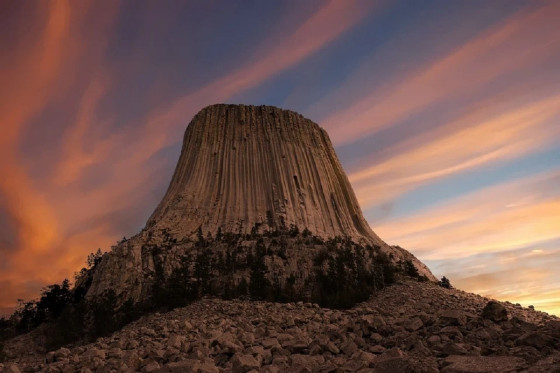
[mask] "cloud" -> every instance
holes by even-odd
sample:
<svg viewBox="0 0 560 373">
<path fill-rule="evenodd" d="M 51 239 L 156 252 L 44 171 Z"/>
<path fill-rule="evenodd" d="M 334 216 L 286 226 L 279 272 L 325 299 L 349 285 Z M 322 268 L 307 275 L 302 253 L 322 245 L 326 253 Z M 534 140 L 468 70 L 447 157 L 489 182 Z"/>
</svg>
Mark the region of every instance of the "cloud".
<svg viewBox="0 0 560 373">
<path fill-rule="evenodd" d="M 547 98 L 541 101 L 529 103 L 513 109 L 508 107 L 497 113 L 492 114 L 484 109 L 479 109 L 445 125 L 395 145 L 385 151 L 393 156 L 386 160 L 352 172 L 349 177 L 355 188 L 360 203 L 365 207 L 397 198 L 401 194 L 447 176 L 509 159 L 514 159 L 552 144 L 555 137 L 560 135 L 560 129 L 552 119 L 560 113 L 560 95 Z"/>
<path fill-rule="evenodd" d="M 560 241 L 553 241 L 543 246 L 537 246 L 531 245 L 518 249 L 494 253 L 476 253 L 468 257 L 435 262 L 434 269 L 450 278 L 453 285 L 458 288 L 477 293 L 492 298 L 521 304 L 526 307 L 532 304 L 538 309 L 560 316 L 560 281 L 555 270 L 560 264 Z M 534 247 L 542 247 L 535 251 Z"/>
<path fill-rule="evenodd" d="M 40 115 L 52 101 L 58 97 L 59 90 L 70 85 L 68 74 L 63 70 L 69 61 L 75 62 L 85 46 L 79 49 L 75 39 L 91 4 L 87 1 L 72 5 L 65 0 L 41 4 L 46 8 L 39 12 L 31 12 L 26 20 L 28 27 L 23 35 L 18 35 L 25 43 L 14 42 L 10 65 L 0 71 L 0 76 L 4 82 L 0 96 L 4 98 L 0 103 L 0 121 L 4 124 L 0 140 L 0 173 L 6 177 L 0 178 L 0 191 L 6 212 L 17 225 L 14 229 L 18 243 L 17 248 L 0 247 L 4 263 L 0 276 L 0 282 L 8 284 L 2 292 L 0 307 L 4 308 L 13 306 L 16 294 L 20 297 L 28 297 L 46 283 L 61 280 L 61 267 L 57 267 L 56 260 L 64 249 L 59 246 L 63 240 L 57 209 L 52 203 L 48 181 L 35 179 L 30 173 L 22 159 L 19 146 L 30 122 Z"/>
<path fill-rule="evenodd" d="M 523 71 L 538 65 L 540 61 L 553 57 L 560 43 L 560 30 L 555 26 L 557 18 L 560 14 L 560 6 L 556 3 L 548 3 L 529 13 L 524 9 L 502 23 L 483 33 L 450 53 L 423 66 L 407 76 L 395 78 L 363 97 L 357 97 L 354 103 L 345 109 L 338 111 L 324 120 L 323 124 L 338 145 L 348 143 L 396 124 L 419 112 L 441 103 L 459 99 L 465 99 L 482 90 L 486 90 L 500 78 L 505 78 L 516 72 L 515 84 L 519 84 L 519 74 L 523 75 Z M 527 80 L 535 74 L 528 74 Z"/>
<path fill-rule="evenodd" d="M 19 132 L 28 120 L 38 113 L 45 104 L 49 87 L 57 76 L 60 65 L 65 55 L 64 43 L 68 37 L 70 13 L 68 3 L 62 2 L 52 2 L 46 17 L 46 25 L 41 35 L 31 48 L 20 51 L 21 61 L 15 61 L 12 71 L 3 70 L 0 74 L 7 79 L 9 87 L 16 87 L 7 100 L 3 101 L 0 111 L 0 120 L 3 124 L 2 136 L 0 140 L 0 170 L 3 175 L 10 175 L 0 179 L 0 189 L 11 215 L 21 224 L 19 229 L 20 243 L 34 252 L 46 250 L 52 244 L 56 231 L 56 224 L 50 207 L 41 194 L 33 189 L 32 183 L 28 176 L 18 163 L 16 146 Z M 9 84 L 15 77 L 21 77 L 17 84 Z M 39 62 L 38 66 L 31 65 Z"/>
<path fill-rule="evenodd" d="M 69 128 L 63 141 L 63 147 L 61 160 L 53 177 L 55 183 L 62 185 L 66 185 L 74 181 L 79 177 L 81 172 L 90 165 L 102 158 L 104 153 L 108 150 L 107 142 L 99 141 L 89 153 L 85 148 L 88 131 L 99 119 L 94 115 L 99 103 L 107 92 L 108 84 L 107 78 L 100 77 L 91 81 L 85 92 L 80 104 L 77 118 L 73 126 Z"/>
<path fill-rule="evenodd" d="M 391 219 L 377 226 L 375 231 L 388 242 L 397 244 L 412 250 L 424 259 L 437 260 L 463 258 L 476 253 L 488 253 L 505 251 L 553 239 L 560 238 L 560 193 L 550 190 L 548 186 L 560 182 L 560 175 L 557 171 L 542 174 L 529 178 L 489 187 L 403 217 Z"/>
<path fill-rule="evenodd" d="M 0 168 L 2 174 L 11 176 L 0 180 L 0 194 L 6 201 L 6 216 L 16 223 L 18 247 L 14 250 L 4 247 L 0 248 L 5 265 L 0 272 L 0 280 L 10 291 L 3 291 L 0 300 L 0 308 L 14 307 L 15 298 L 28 298 L 37 293 L 41 286 L 60 281 L 81 267 L 87 254 L 99 247 L 107 249 L 107 245 L 123 235 L 123 229 L 137 229 L 143 221 L 142 215 L 155 203 L 153 191 L 169 181 L 158 177 L 162 169 L 171 170 L 173 164 L 162 164 L 168 159 L 156 157 L 162 150 L 179 143 L 186 121 L 205 105 L 225 101 L 233 95 L 252 88 L 275 75 L 292 67 L 327 45 L 363 19 L 376 5 L 368 3 L 365 8 L 354 2 L 332 1 L 323 3 L 319 9 L 292 31 L 275 38 L 273 44 L 266 39 L 247 63 L 171 103 L 146 110 L 147 114 L 136 123 L 113 123 L 111 114 L 103 104 L 111 95 L 111 89 L 119 84 L 120 76 L 114 74 L 107 50 L 119 6 L 98 8 L 91 2 L 73 3 L 60 1 L 48 3 L 48 10 L 28 20 L 30 34 L 25 36 L 33 43 L 21 43 L 22 50 L 9 57 L 12 64 L 0 72 L 0 77 L 12 91 L 0 91 L 0 97 L 9 99 L 0 101 L 0 116 L 3 126 L 0 143 Z M 50 109 L 73 111 L 61 98 L 69 96 L 77 102 L 77 112 L 62 126 L 63 132 L 53 158 L 56 162 L 40 175 L 29 172 L 17 147 L 26 138 L 23 130 L 38 116 Z M 95 10 L 95 25 L 87 20 Z"/>
<path fill-rule="evenodd" d="M 65 1 L 50 3 L 44 27 L 39 38 L 35 40 L 32 47 L 22 47 L 15 53 L 19 57 L 11 65 L 3 68 L 0 72 L 4 87 L 10 87 L 9 91 L 2 91 L 0 105 L 0 117 L 3 124 L 3 129 L 0 139 L 2 147 L 13 144 L 23 124 L 33 116 L 45 103 L 48 88 L 56 77 L 58 68 L 64 55 L 64 44 L 67 39 L 69 23 L 69 6 Z"/>
</svg>

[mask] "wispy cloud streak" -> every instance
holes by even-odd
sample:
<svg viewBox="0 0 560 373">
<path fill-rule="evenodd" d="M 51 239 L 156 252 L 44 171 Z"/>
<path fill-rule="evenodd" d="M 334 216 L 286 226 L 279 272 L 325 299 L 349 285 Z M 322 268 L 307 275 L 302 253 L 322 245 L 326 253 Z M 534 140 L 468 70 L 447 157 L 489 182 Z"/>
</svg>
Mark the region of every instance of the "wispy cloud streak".
<svg viewBox="0 0 560 373">
<path fill-rule="evenodd" d="M 372 91 L 365 97 L 357 98 L 356 102 L 345 110 L 338 111 L 323 122 L 338 144 L 347 143 L 395 124 L 420 111 L 428 109 L 436 104 L 470 95 L 482 89 L 497 79 L 522 70 L 550 57 L 560 45 L 560 30 L 555 26 L 557 18 L 560 14 L 560 6 L 556 3 L 547 3 L 529 14 L 524 10 L 448 54 L 420 68 L 416 72 L 383 85 L 382 89 Z"/>
<path fill-rule="evenodd" d="M 560 135 L 560 128 L 556 124 L 556 119 L 560 113 L 560 96 L 555 96 L 538 102 L 530 103 L 514 109 L 508 108 L 492 115 L 485 109 L 470 113 L 446 125 L 425 133 L 421 138 L 416 137 L 395 145 L 395 146 L 385 151 L 394 155 L 389 159 L 351 173 L 349 177 L 355 188 L 360 202 L 366 207 L 396 198 L 401 194 L 418 187 L 450 175 L 463 172 L 489 164 L 514 159 L 552 144 L 555 137 Z"/>
<path fill-rule="evenodd" d="M 1 91 L 0 96 L 6 98 L 1 102 L 0 119 L 3 125 L 0 141 L 0 172 L 3 176 L 0 180 L 0 192 L 5 203 L 2 207 L 17 223 L 18 247 L 0 247 L 4 267 L 0 274 L 0 281 L 8 290 L 3 289 L 0 303 L 2 307 L 13 306 L 15 301 L 14 294 L 23 297 L 36 292 L 46 283 L 57 281 L 75 268 L 58 266 L 57 260 L 62 253 L 59 246 L 64 242 L 63 231 L 59 223 L 57 207 L 53 206 L 48 187 L 48 181 L 35 179 L 21 159 L 20 147 L 22 140 L 22 135 L 31 121 L 40 115 L 59 92 L 57 88 L 66 86 L 69 82 L 65 78 L 64 68 L 69 61 L 75 61 L 83 52 L 72 37 L 91 4 L 87 2 L 73 5 L 66 1 L 43 3 L 46 11 L 33 14 L 28 18 L 30 35 L 20 36 L 32 42 L 18 45 L 11 66 L 3 68 L 0 73 L 10 91 Z"/>
<path fill-rule="evenodd" d="M 168 182 L 157 177 L 163 167 L 172 167 L 154 157 L 169 146 L 180 144 L 180 135 L 189 119 L 205 105 L 225 101 L 233 95 L 255 87 L 281 72 L 291 68 L 326 46 L 357 24 L 377 6 L 369 2 L 365 8 L 356 2 L 330 1 L 325 3 L 293 30 L 277 37 L 272 44 L 265 38 L 245 64 L 229 71 L 190 94 L 176 98 L 173 102 L 149 108 L 138 123 L 114 125 L 112 113 L 104 111 L 107 100 L 121 77 L 114 74 L 106 50 L 116 29 L 118 6 L 101 9 L 106 16 L 96 15 L 94 23 L 87 17 L 93 9 L 90 2 L 74 3 L 58 1 L 44 4 L 48 11 L 27 20 L 31 33 L 25 40 L 33 40 L 33 45 L 23 44 L 10 60 L 11 66 L 2 66 L 1 77 L 10 91 L 0 89 L 0 120 L 4 124 L 0 142 L 0 172 L 11 177 L 0 178 L 1 206 L 17 225 L 18 247 L 0 247 L 3 266 L 0 272 L 0 284 L 5 290 L 0 297 L 0 307 L 5 309 L 13 306 L 17 298 L 30 298 L 43 286 L 69 276 L 82 266 L 87 254 L 98 247 L 106 248 L 118 237 L 122 237 L 125 223 L 133 217 L 139 225 L 138 210 L 148 215 L 151 201 L 147 195 Z M 77 105 L 71 123 L 65 126 L 54 153 L 56 162 L 39 176 L 29 171 L 20 152 L 20 147 L 30 123 L 52 107 L 73 112 L 59 100 L 66 95 L 75 95 Z M 90 76 L 80 88 L 75 77 Z M 99 169 L 109 176 L 99 177 Z M 66 73 L 69 66 L 74 71 Z"/>
<path fill-rule="evenodd" d="M 409 248 L 420 254 L 424 259 L 435 260 L 451 259 L 465 257 L 478 253 L 488 253 L 505 251 L 541 242 L 560 238 L 560 192 L 549 187 L 560 181 L 560 173 L 556 171 L 519 181 L 515 181 L 486 188 L 434 207 L 427 208 L 406 216 L 392 219 L 376 227 L 376 231 L 389 242 Z"/>
</svg>

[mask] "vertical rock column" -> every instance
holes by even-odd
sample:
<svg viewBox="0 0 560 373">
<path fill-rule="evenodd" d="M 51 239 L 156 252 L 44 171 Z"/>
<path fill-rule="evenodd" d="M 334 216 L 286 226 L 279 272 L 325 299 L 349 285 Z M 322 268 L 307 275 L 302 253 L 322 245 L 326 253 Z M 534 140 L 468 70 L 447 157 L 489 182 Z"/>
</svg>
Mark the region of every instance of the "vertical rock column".
<svg viewBox="0 0 560 373">
<path fill-rule="evenodd" d="M 337 157 L 327 133 L 315 123 L 294 112 L 268 106 L 224 105 L 212 105 L 202 110 L 193 118 L 186 131 L 180 158 L 167 192 L 147 223 L 147 229 L 165 228 L 176 237 L 192 236 L 200 226 L 204 232 L 215 234 L 219 227 L 224 231 L 249 233 L 256 223 L 275 229 L 283 224 L 287 226 L 294 224 L 301 229 L 307 228 L 316 235 L 326 238 L 337 236 L 349 236 L 353 239 L 386 246 L 369 227 L 363 216 L 354 193 Z"/>
</svg>

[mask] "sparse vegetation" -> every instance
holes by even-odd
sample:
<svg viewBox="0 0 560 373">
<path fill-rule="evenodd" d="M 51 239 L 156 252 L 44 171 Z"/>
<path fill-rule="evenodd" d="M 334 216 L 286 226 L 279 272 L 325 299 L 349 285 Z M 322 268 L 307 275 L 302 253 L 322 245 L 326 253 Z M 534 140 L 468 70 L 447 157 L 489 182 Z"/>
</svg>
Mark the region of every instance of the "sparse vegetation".
<svg viewBox="0 0 560 373">
<path fill-rule="evenodd" d="M 403 266 L 404 268 L 404 272 L 409 276 L 414 278 L 418 278 L 421 276 L 420 275 L 417 269 L 414 265 L 412 261 L 413 260 L 408 259 L 406 261 L 405 259 Z"/>
<path fill-rule="evenodd" d="M 9 319 L 0 318 L 0 340 L 5 340 L 20 334 L 28 332 L 41 325 L 45 325 L 43 333 L 46 338 L 46 345 L 47 349 L 53 349 L 77 340 L 82 340 L 92 339 L 113 331 L 123 325 L 126 320 L 114 320 L 117 314 L 130 318 L 129 313 L 116 312 L 116 295 L 108 293 L 94 302 L 85 300 L 84 296 L 91 283 L 92 272 L 101 261 L 103 254 L 100 250 L 89 255 L 86 261 L 87 266 L 75 275 L 76 284 L 72 290 L 70 280 L 66 279 L 61 283 L 47 286 L 42 291 L 39 299 L 25 302 L 21 301 L 19 307 Z"/>
<path fill-rule="evenodd" d="M 363 253 L 359 254 L 364 248 L 349 241 L 345 241 L 343 247 L 336 249 L 330 253 L 325 250 L 321 251 L 314 259 L 316 266 L 317 289 L 313 300 L 322 306 L 332 308 L 349 308 L 359 302 L 366 301 L 374 291 L 379 290 L 394 282 L 396 269 L 385 254 L 379 253 L 372 260 L 371 264 L 366 265 Z"/>
<path fill-rule="evenodd" d="M 444 275 L 439 282 L 439 286 L 449 289 L 453 288 L 449 280 Z"/>
</svg>

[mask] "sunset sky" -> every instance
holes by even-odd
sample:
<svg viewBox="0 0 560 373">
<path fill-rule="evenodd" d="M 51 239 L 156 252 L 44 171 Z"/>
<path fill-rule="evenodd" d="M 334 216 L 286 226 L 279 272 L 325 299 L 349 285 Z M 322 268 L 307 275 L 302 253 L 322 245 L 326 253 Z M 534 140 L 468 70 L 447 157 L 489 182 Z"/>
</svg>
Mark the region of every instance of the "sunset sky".
<svg viewBox="0 0 560 373">
<path fill-rule="evenodd" d="M 100 248 L 106 252 L 122 236 L 130 237 L 140 230 L 166 190 L 180 152 L 183 131 L 194 114 L 206 105 L 217 103 L 267 104 L 295 110 L 327 129 L 371 226 L 386 242 L 406 248 L 427 264 L 437 277 L 447 276 L 455 287 L 560 315 L 560 1 L 475 0 L 471 1 L 122 1 L 0 1 L 0 314 L 11 313 L 19 298 L 32 299 L 43 286 L 69 278 L 84 265 L 87 254 Z"/>
</svg>

